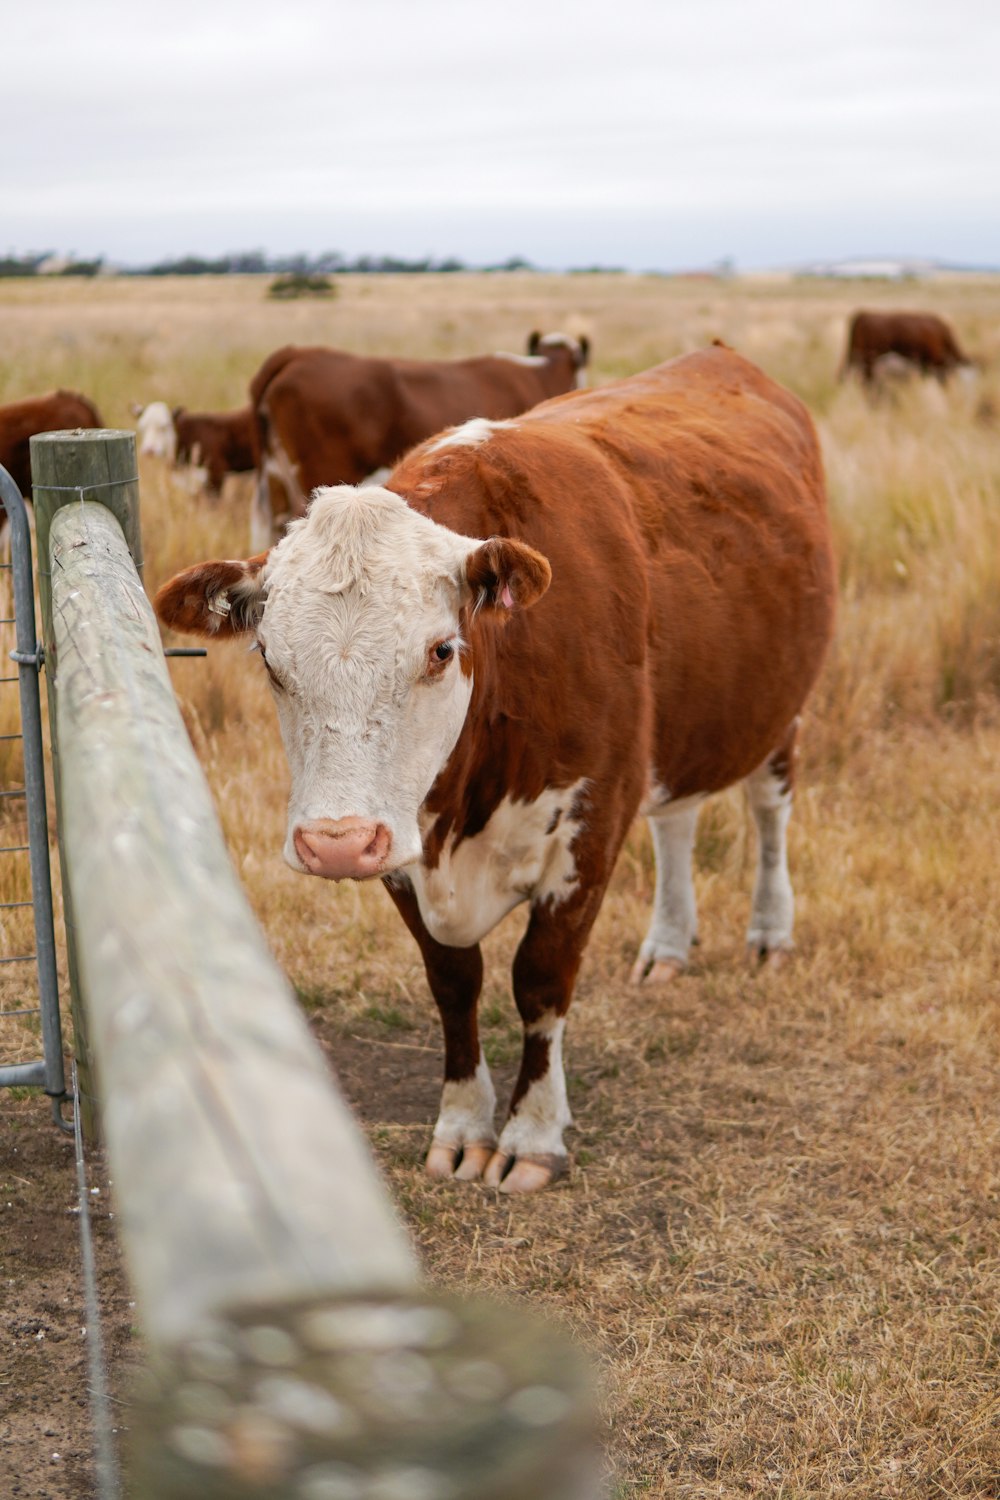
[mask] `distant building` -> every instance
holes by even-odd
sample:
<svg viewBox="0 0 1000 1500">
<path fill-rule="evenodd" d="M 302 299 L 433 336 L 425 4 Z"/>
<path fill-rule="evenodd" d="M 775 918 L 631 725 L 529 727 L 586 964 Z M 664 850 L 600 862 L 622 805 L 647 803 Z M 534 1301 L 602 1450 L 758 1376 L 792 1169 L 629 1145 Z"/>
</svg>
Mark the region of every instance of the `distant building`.
<svg viewBox="0 0 1000 1500">
<path fill-rule="evenodd" d="M 933 259 L 912 257 L 856 257 L 813 263 L 798 268 L 797 274 L 810 277 L 840 279 L 877 279 L 897 282 L 928 278 L 942 274 L 955 274 L 975 269 L 971 267 L 950 264 Z"/>
<path fill-rule="evenodd" d="M 60 275 L 65 273 L 72 263 L 71 258 L 64 255 L 52 254 L 42 259 L 36 266 L 36 275 Z"/>
<path fill-rule="evenodd" d="M 35 274 L 46 276 L 79 276 L 90 277 L 104 273 L 104 259 L 83 260 L 72 254 L 67 256 L 54 253 L 39 259 L 35 266 Z"/>
</svg>

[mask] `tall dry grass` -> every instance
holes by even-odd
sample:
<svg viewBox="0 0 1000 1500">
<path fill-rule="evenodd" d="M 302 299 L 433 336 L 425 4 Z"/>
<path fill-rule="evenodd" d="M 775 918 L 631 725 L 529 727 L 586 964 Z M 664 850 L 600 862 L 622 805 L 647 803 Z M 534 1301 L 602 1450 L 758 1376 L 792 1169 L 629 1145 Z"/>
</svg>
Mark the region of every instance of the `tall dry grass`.
<svg viewBox="0 0 1000 1500">
<path fill-rule="evenodd" d="M 1000 814 L 1000 384 L 1000 282 L 984 279 L 895 288 L 781 281 L 667 282 L 642 276 L 345 278 L 333 304 L 269 306 L 257 280 L 0 286 L 0 400 L 63 382 L 95 396 L 110 423 L 127 423 L 129 401 L 158 397 L 206 407 L 237 405 L 258 359 L 286 340 L 444 356 L 520 344 L 532 328 L 574 327 L 591 335 L 599 382 L 722 337 L 798 392 L 816 415 L 826 461 L 842 591 L 836 643 L 809 712 L 790 852 L 798 898 L 798 956 L 780 975 L 749 975 L 741 955 L 754 855 L 743 798 L 732 792 L 705 810 L 696 850 L 702 943 L 691 973 L 667 991 L 629 991 L 623 980 L 648 917 L 653 866 L 641 827 L 625 848 L 582 971 L 568 1041 L 575 1169 L 568 1184 L 535 1200 L 506 1203 L 479 1189 L 426 1184 L 418 1170 L 438 1087 L 439 1044 L 418 958 L 381 891 L 302 880 L 281 864 L 286 770 L 262 670 L 239 646 L 171 667 L 186 721 L 211 782 L 238 873 L 364 1121 L 433 1277 L 542 1303 L 568 1323 L 601 1363 L 614 1484 L 621 1495 L 823 1497 L 995 1496 L 1000 1490 L 997 1384 L 1000 1257 L 996 827 Z M 987 362 L 971 384 L 909 381 L 874 398 L 836 379 L 848 313 L 860 303 L 925 306 L 948 314 L 967 349 Z M 220 503 L 205 502 L 154 462 L 141 465 L 148 584 L 195 559 L 245 550 L 250 483 L 230 479 Z M 516 913 L 487 943 L 484 1043 L 501 1082 L 511 1082 L 519 1040 L 506 974 L 523 917 Z"/>
</svg>

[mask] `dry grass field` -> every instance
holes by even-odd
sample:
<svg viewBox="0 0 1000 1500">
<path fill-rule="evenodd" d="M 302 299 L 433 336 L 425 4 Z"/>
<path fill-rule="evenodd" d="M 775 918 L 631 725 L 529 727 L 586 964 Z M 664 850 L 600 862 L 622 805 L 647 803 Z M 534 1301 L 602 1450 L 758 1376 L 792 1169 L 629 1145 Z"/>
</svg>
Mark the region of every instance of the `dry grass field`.
<svg viewBox="0 0 1000 1500">
<path fill-rule="evenodd" d="M 569 1327 L 599 1367 L 613 1495 L 851 1500 L 1000 1495 L 1000 1014 L 996 830 L 1000 824 L 1000 281 L 965 279 L 898 287 L 777 280 L 672 281 L 630 276 L 345 277 L 331 303 L 268 304 L 257 279 L 0 284 L 0 401 L 63 383 L 94 397 L 110 425 L 130 425 L 129 402 L 160 397 L 195 408 L 239 405 L 258 361 L 281 342 L 327 342 L 356 350 L 444 356 L 522 345 L 532 328 L 586 330 L 600 383 L 722 337 L 803 396 L 817 419 L 825 454 L 842 586 L 837 639 L 806 722 L 790 859 L 798 898 L 797 955 L 780 973 L 751 974 L 742 954 L 753 864 L 749 815 L 735 793 L 705 810 L 696 851 L 702 941 L 692 970 L 666 989 L 630 990 L 625 977 L 648 918 L 653 868 L 645 829 L 637 827 L 621 859 L 582 971 L 567 1038 L 573 1173 L 549 1194 L 510 1202 L 479 1186 L 430 1184 L 419 1172 L 440 1085 L 438 1031 L 416 951 L 381 890 L 303 880 L 281 863 L 286 771 L 264 672 L 242 649 L 221 647 L 172 669 L 187 723 L 212 785 L 236 866 L 271 941 L 360 1115 L 432 1279 L 544 1308 Z M 860 304 L 935 308 L 984 366 L 971 381 L 901 383 L 874 399 L 836 379 L 848 313 Z M 199 557 L 245 553 L 250 482 L 232 478 L 214 505 L 152 461 L 142 467 L 147 586 Z M 501 1080 L 511 1083 L 520 1036 L 506 975 L 521 923 L 515 913 L 487 943 L 485 1048 Z M 0 1061 L 16 1056 L 25 1038 L 0 1032 Z M 0 893 L 17 886 L 12 870 L 0 868 Z M 11 718 L 0 688 L 0 734 Z"/>
</svg>

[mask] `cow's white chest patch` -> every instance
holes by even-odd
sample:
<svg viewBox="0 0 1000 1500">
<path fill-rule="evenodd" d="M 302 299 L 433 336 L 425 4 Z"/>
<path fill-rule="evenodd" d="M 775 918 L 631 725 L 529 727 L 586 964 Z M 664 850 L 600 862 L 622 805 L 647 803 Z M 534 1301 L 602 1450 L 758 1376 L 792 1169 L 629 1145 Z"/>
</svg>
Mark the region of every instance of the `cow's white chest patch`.
<svg viewBox="0 0 1000 1500">
<path fill-rule="evenodd" d="M 572 893 L 578 880 L 572 846 L 582 824 L 577 805 L 586 783 L 583 779 L 569 787 L 547 790 L 531 804 L 504 798 L 480 833 L 457 844 L 447 843 L 434 870 L 418 865 L 407 868 L 426 928 L 439 943 L 463 948 L 479 942 L 515 905 L 524 900 L 560 902 Z"/>
</svg>

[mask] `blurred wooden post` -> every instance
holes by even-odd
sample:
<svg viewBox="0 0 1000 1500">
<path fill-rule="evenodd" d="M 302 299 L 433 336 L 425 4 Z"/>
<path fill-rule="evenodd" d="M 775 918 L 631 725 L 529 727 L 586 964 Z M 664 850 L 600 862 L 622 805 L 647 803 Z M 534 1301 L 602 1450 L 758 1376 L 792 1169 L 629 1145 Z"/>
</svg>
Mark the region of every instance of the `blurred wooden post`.
<svg viewBox="0 0 1000 1500">
<path fill-rule="evenodd" d="M 58 664 L 52 624 L 49 537 L 53 517 L 62 507 L 86 500 L 104 504 L 117 518 L 126 537 L 137 572 L 143 572 L 135 434 L 128 431 L 78 429 L 37 435 L 30 438 L 30 449 L 43 646 L 45 653 L 51 751 L 57 810 L 60 806 L 60 762 L 54 696 Z M 61 880 L 81 1125 L 86 1139 L 95 1140 L 99 1129 L 96 1092 L 76 948 L 76 926 L 61 834 L 59 840 Z"/>
<path fill-rule="evenodd" d="M 49 535 L 63 844 L 119 1228 L 151 1367 L 146 1402 L 138 1421 L 133 1493 L 157 1500 L 578 1500 L 592 1489 L 593 1457 L 579 1363 L 552 1332 L 519 1310 L 463 1304 L 420 1286 L 417 1265 L 360 1136 L 234 876 L 206 783 L 174 700 L 156 625 L 116 519 L 103 507 L 85 501 L 52 515 Z"/>
</svg>

